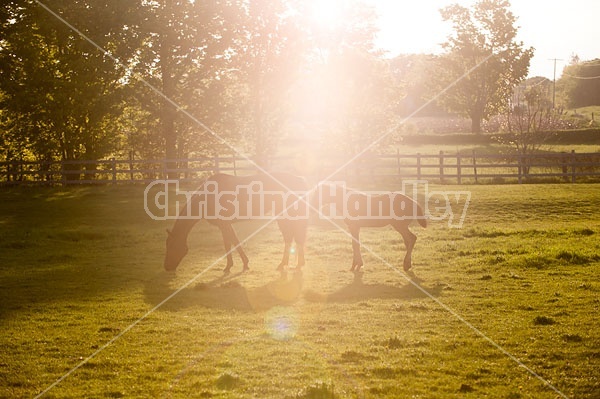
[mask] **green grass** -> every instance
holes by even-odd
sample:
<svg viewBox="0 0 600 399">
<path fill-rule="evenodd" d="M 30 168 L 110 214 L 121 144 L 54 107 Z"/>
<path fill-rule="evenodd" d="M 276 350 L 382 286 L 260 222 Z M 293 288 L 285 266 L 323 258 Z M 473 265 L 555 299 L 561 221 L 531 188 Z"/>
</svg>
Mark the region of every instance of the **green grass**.
<svg viewBox="0 0 600 399">
<path fill-rule="evenodd" d="M 81 365 L 44 395 L 49 398 L 117 398 L 121 397 L 210 398 L 555 398 L 557 394 L 459 319 L 457 315 L 570 398 L 599 398 L 600 332 L 598 321 L 600 282 L 600 185 L 440 186 L 435 189 L 472 191 L 472 197 L 463 229 L 451 229 L 443 222 L 433 222 L 426 230 L 414 225 L 418 239 L 413 259 L 415 280 L 431 297 L 409 283 L 399 268 L 404 249 L 398 234 L 388 229 L 363 230 L 361 240 L 390 264 L 363 250 L 366 265 L 363 275 L 350 274 L 351 254 L 349 237 L 321 220 L 309 228 L 308 263 L 302 274 L 274 272 L 283 246 L 278 231 L 272 224 L 245 244 L 253 270 L 241 275 L 239 259 L 229 277 L 222 276 L 223 261 L 213 264 L 223 254 L 219 230 L 201 222 L 190 236 L 190 252 L 174 276 L 162 271 L 165 230 L 171 223 L 153 221 L 143 213 L 143 187 L 25 188 L 0 191 L 0 321 L 0 397 L 34 397 L 66 373 Z M 235 226 L 241 238 L 250 235 L 260 224 L 252 222 Z"/>
<path fill-rule="evenodd" d="M 589 121 L 592 121 L 592 114 L 596 123 L 600 120 L 600 106 L 591 106 L 583 107 L 575 109 L 569 109 L 564 111 L 567 116 L 571 116 L 574 114 L 580 117 L 584 118 Z"/>
</svg>

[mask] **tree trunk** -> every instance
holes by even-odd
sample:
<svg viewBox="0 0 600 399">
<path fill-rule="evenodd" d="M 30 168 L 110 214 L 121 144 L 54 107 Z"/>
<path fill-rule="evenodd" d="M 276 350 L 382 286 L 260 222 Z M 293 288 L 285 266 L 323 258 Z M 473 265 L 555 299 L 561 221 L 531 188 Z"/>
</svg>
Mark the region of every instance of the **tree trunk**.
<svg viewBox="0 0 600 399">
<path fill-rule="evenodd" d="M 174 106 L 169 100 L 173 101 L 175 93 L 175 80 L 173 77 L 171 36 L 169 35 L 168 28 L 161 38 L 160 57 L 160 66 L 162 81 L 162 92 L 164 96 L 161 107 L 161 113 L 160 117 L 162 134 L 165 141 L 165 152 L 166 166 L 168 170 L 167 175 L 167 179 L 176 179 L 179 177 L 176 171 L 177 165 L 175 161 L 177 158 L 177 133 L 175 128 L 176 110 Z"/>
<path fill-rule="evenodd" d="M 480 114 L 472 114 L 471 117 L 471 132 L 477 134 L 481 133 L 481 128 L 482 118 Z"/>
</svg>

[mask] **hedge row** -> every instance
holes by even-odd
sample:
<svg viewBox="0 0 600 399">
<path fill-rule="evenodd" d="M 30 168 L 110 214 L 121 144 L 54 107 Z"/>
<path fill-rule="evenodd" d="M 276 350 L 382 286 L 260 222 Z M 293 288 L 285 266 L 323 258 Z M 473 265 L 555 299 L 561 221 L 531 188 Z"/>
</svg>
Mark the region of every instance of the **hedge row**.
<svg viewBox="0 0 600 399">
<path fill-rule="evenodd" d="M 510 136 L 510 133 L 500 133 L 490 134 L 456 133 L 454 134 L 419 134 L 402 136 L 402 143 L 409 145 L 474 145 L 495 144 L 501 142 L 507 142 Z M 563 130 L 551 133 L 545 132 L 541 132 L 536 134 L 538 142 L 550 144 L 561 144 L 568 145 L 583 144 L 600 145 L 600 129 L 595 128 L 593 129 Z"/>
</svg>

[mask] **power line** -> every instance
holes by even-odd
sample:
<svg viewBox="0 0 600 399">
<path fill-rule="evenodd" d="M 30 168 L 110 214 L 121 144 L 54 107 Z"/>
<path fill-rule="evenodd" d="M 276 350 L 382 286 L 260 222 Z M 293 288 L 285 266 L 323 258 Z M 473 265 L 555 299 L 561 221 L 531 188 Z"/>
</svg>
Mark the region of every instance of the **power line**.
<svg viewBox="0 0 600 399">
<path fill-rule="evenodd" d="M 577 76 L 573 75 L 563 72 L 563 76 L 568 76 L 575 79 L 583 80 L 587 80 L 600 79 L 600 74 L 599 76 L 587 77 Z"/>
</svg>

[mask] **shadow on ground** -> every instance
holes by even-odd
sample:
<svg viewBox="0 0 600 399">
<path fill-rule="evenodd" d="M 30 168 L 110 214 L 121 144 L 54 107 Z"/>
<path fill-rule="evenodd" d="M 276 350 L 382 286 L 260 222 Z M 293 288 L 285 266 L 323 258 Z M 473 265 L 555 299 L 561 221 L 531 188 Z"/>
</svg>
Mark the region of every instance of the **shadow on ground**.
<svg viewBox="0 0 600 399">
<path fill-rule="evenodd" d="M 239 281 L 245 273 L 241 272 L 232 274 L 226 274 L 207 282 L 193 283 L 179 291 L 171 287 L 172 276 L 162 274 L 147 282 L 145 289 L 146 301 L 156 306 L 170 296 L 173 297 L 160 306 L 162 310 L 175 311 L 195 306 L 201 306 L 209 308 L 232 309 L 246 311 L 258 311 L 267 310 L 276 306 L 290 305 L 298 301 L 301 296 L 303 284 L 303 277 L 302 272 L 282 272 L 278 277 L 259 287 L 247 288 Z"/>
<path fill-rule="evenodd" d="M 220 309 L 232 309 L 244 311 L 265 311 L 277 306 L 288 306 L 303 300 L 312 303 L 346 303 L 357 302 L 372 299 L 395 299 L 408 300 L 428 297 L 427 293 L 432 296 L 439 296 L 444 286 L 437 285 L 432 288 L 421 286 L 422 281 L 414 275 L 409 275 L 414 284 L 408 282 L 399 286 L 380 283 L 363 283 L 363 273 L 354 273 L 353 281 L 332 292 L 324 292 L 304 287 L 305 281 L 302 271 L 284 271 L 276 278 L 258 287 L 246 287 L 241 281 L 245 273 L 225 274 L 207 282 L 192 283 L 187 287 L 178 290 L 172 287 L 173 275 L 162 274 L 153 279 L 147 281 L 145 289 L 146 301 L 154 306 L 162 303 L 160 309 L 167 311 L 176 311 L 197 306 Z"/>
<path fill-rule="evenodd" d="M 408 300 L 428 297 L 428 294 L 436 297 L 440 295 L 444 286 L 437 285 L 432 288 L 426 287 L 422 285 L 422 280 L 410 272 L 408 275 L 413 283 L 407 282 L 401 285 L 394 285 L 379 283 L 367 283 L 363 282 L 363 272 L 355 272 L 353 281 L 333 292 L 329 293 L 322 293 L 312 290 L 308 290 L 303 294 L 307 301 L 312 302 L 345 303 L 362 301 L 372 299 L 397 299 Z"/>
</svg>

